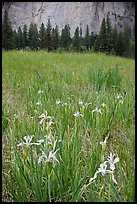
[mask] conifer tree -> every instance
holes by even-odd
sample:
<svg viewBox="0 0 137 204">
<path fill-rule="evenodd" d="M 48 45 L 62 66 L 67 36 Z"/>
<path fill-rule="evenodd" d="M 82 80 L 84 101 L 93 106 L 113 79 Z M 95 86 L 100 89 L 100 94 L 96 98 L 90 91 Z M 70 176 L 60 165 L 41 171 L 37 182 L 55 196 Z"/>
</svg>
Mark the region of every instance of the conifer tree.
<svg viewBox="0 0 137 204">
<path fill-rule="evenodd" d="M 90 48 L 90 39 L 89 30 L 89 26 L 87 24 L 86 31 L 84 41 L 84 43 L 88 51 Z"/>
<path fill-rule="evenodd" d="M 2 47 L 7 50 L 12 49 L 13 49 L 14 45 L 13 44 L 13 31 L 11 26 L 11 22 L 9 20 L 8 13 L 5 9 L 2 25 Z"/>
<path fill-rule="evenodd" d="M 45 36 L 46 40 L 46 47 L 48 50 L 49 51 L 53 49 L 53 42 L 52 33 L 52 29 L 50 19 L 48 19 L 48 21 L 46 29 L 46 38 Z"/>
<path fill-rule="evenodd" d="M 113 42 L 113 33 L 112 35 L 113 31 L 112 33 L 112 28 L 110 20 L 109 15 L 107 15 L 106 24 L 106 52 L 109 53 L 111 52 L 113 47 L 114 47 Z"/>
<path fill-rule="evenodd" d="M 25 48 L 29 45 L 28 42 L 28 29 L 26 23 L 23 27 L 23 48 Z"/>
<path fill-rule="evenodd" d="M 60 38 L 58 30 L 58 26 L 56 24 L 55 30 L 54 27 L 52 31 L 53 41 L 53 46 L 56 51 L 59 46 L 59 39 L 60 41 L 59 37 Z"/>
<path fill-rule="evenodd" d="M 18 49 L 22 49 L 23 47 L 23 35 L 21 27 L 19 26 L 17 34 L 17 47 Z"/>
<path fill-rule="evenodd" d="M 96 37 L 93 48 L 94 51 L 96 52 L 100 51 L 100 35 L 98 34 L 97 33 Z"/>
<path fill-rule="evenodd" d="M 80 28 L 80 45 L 83 46 L 84 45 L 83 41 L 82 28 Z"/>
<path fill-rule="evenodd" d="M 70 29 L 69 25 L 64 25 L 66 26 L 62 29 L 61 38 L 61 46 L 64 48 L 66 49 L 64 50 L 68 50 L 71 43 L 70 30 Z"/>
<path fill-rule="evenodd" d="M 95 36 L 93 32 L 91 32 L 90 39 L 90 44 L 89 42 L 90 50 L 93 49 L 95 41 Z"/>
<path fill-rule="evenodd" d="M 39 32 L 39 45 L 40 49 L 45 49 L 46 47 L 46 41 L 45 36 L 46 38 L 45 33 L 45 27 L 43 23 L 42 22 Z"/>
<path fill-rule="evenodd" d="M 124 44 L 123 33 L 121 32 L 118 33 L 117 44 L 116 55 L 122 56 L 124 51 Z"/>
<path fill-rule="evenodd" d="M 34 50 L 38 50 L 39 46 L 39 38 L 37 26 L 38 25 L 34 24 Z"/>
<path fill-rule="evenodd" d="M 17 43 L 18 39 L 18 35 L 15 29 L 13 31 L 13 49 L 17 49 L 17 45 L 18 41 Z"/>
<path fill-rule="evenodd" d="M 29 27 L 29 31 L 28 35 L 29 41 L 29 45 L 32 50 L 37 50 L 39 45 L 38 32 L 37 25 L 32 23 L 31 23 Z"/>
<path fill-rule="evenodd" d="M 73 42 L 73 44 L 75 51 L 80 51 L 80 39 L 79 32 L 79 28 L 78 25 L 75 31 Z"/>
<path fill-rule="evenodd" d="M 128 56 L 129 52 L 130 42 L 130 37 L 129 28 L 125 23 L 124 28 L 123 34 L 124 48 L 124 56 Z"/>
<path fill-rule="evenodd" d="M 118 33 L 116 25 L 113 30 L 112 38 L 113 40 L 113 48 L 116 54 L 117 48 L 117 42 L 118 38 L 117 40 L 118 36 Z"/>
<path fill-rule="evenodd" d="M 99 36 L 100 45 L 99 50 L 102 52 L 106 52 L 107 50 L 107 37 L 106 24 L 105 17 L 102 21 L 102 22 L 99 35 L 100 37 Z"/>
</svg>

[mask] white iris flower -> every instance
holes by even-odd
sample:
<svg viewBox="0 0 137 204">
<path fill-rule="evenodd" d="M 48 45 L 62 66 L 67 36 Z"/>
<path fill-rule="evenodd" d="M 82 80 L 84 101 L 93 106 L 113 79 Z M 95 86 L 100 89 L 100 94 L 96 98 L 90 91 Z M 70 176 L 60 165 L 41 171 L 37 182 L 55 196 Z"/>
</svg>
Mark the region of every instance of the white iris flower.
<svg viewBox="0 0 137 204">
<path fill-rule="evenodd" d="M 30 135 L 26 136 L 24 136 L 24 139 L 26 142 L 21 143 L 17 145 L 18 147 L 21 146 L 26 145 L 26 147 L 28 147 L 34 144 L 36 145 L 40 145 L 42 143 L 37 142 L 39 143 L 33 143 L 31 142 L 33 137 L 33 134 L 32 136 Z"/>
<path fill-rule="evenodd" d="M 93 181 L 93 180 L 97 178 L 97 174 L 100 173 L 102 174 L 103 177 L 106 173 L 108 173 L 112 175 L 112 178 L 113 182 L 117 184 L 117 182 L 114 177 L 115 163 L 116 163 L 120 160 L 119 159 L 117 156 L 114 160 L 114 154 L 113 156 L 111 152 L 109 157 L 108 155 L 108 157 L 107 161 L 104 162 L 100 164 L 100 166 L 96 172 L 95 171 L 94 177 L 90 178 L 89 183 Z M 110 169 L 107 169 L 107 163 L 111 164 L 110 165 Z"/>
<path fill-rule="evenodd" d="M 114 160 L 115 153 L 113 156 L 112 153 L 110 153 L 110 157 L 109 155 L 107 160 L 110 165 L 110 168 L 113 172 L 115 169 L 115 165 L 118 161 L 119 163 L 119 157 L 116 157 Z"/>
<path fill-rule="evenodd" d="M 81 115 L 79 111 L 75 112 L 73 115 L 76 117 L 84 116 L 82 114 Z"/>
<path fill-rule="evenodd" d="M 97 106 L 93 111 L 92 109 L 93 114 L 95 112 L 101 113 L 99 114 L 102 114 L 101 109 L 100 110 Z"/>
<path fill-rule="evenodd" d="M 41 124 L 47 119 L 51 119 L 53 117 L 49 116 L 48 115 L 48 114 L 46 110 L 45 109 L 45 113 L 43 113 L 38 117 L 42 120 L 38 123 Z"/>
<path fill-rule="evenodd" d="M 38 164 L 39 164 L 43 161 L 46 163 L 50 162 L 51 163 L 55 161 L 59 163 L 59 162 L 55 155 L 60 148 L 59 148 L 54 152 L 50 151 L 48 157 L 47 156 L 44 151 L 42 151 L 42 155 L 40 156 L 38 160 Z"/>
</svg>

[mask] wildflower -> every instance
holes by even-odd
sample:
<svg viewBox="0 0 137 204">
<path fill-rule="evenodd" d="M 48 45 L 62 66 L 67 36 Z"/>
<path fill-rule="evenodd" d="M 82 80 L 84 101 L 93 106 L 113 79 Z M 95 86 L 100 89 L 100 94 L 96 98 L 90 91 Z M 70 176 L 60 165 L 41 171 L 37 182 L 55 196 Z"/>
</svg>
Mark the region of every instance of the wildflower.
<svg viewBox="0 0 137 204">
<path fill-rule="evenodd" d="M 115 163 L 119 162 L 119 157 L 116 157 L 114 160 L 114 155 L 116 154 L 112 155 L 112 153 L 110 153 L 110 157 L 109 155 L 107 160 L 110 165 L 110 169 L 113 171 L 115 168 Z"/>
<path fill-rule="evenodd" d="M 62 106 L 67 106 L 67 105 L 66 101 L 65 103 L 62 103 Z"/>
<path fill-rule="evenodd" d="M 34 110 L 34 113 L 38 113 L 38 111 L 36 110 Z"/>
<path fill-rule="evenodd" d="M 39 100 L 40 101 L 36 102 L 36 105 L 42 105 L 42 102 Z"/>
<path fill-rule="evenodd" d="M 52 144 L 52 140 L 54 140 L 54 137 L 49 135 L 47 135 L 43 137 L 47 138 L 46 139 L 46 145 L 49 144 L 53 145 Z"/>
<path fill-rule="evenodd" d="M 94 112 L 100 112 L 98 113 L 102 114 L 101 109 L 97 109 L 99 108 L 97 107 L 93 110 L 91 111 Z"/>
<path fill-rule="evenodd" d="M 51 127 L 53 123 L 54 124 L 55 123 L 51 120 L 48 122 L 46 122 L 47 128 Z"/>
<path fill-rule="evenodd" d="M 117 99 L 123 98 L 123 96 L 121 95 L 117 95 Z"/>
<path fill-rule="evenodd" d="M 57 99 L 56 102 L 57 105 L 61 103 L 60 99 Z"/>
<path fill-rule="evenodd" d="M 14 118 L 18 118 L 19 115 L 15 113 L 14 116 Z"/>
<path fill-rule="evenodd" d="M 80 99 L 78 103 L 80 104 L 78 105 L 83 105 L 83 101 Z"/>
<path fill-rule="evenodd" d="M 123 104 L 124 102 L 125 101 L 121 99 L 120 101 L 119 99 L 119 103 Z"/>
<path fill-rule="evenodd" d="M 41 139 L 36 142 L 40 143 L 43 143 L 44 141 L 44 139 Z"/>
<path fill-rule="evenodd" d="M 44 92 L 40 89 L 38 92 L 38 94 L 40 94 Z"/>
<path fill-rule="evenodd" d="M 21 146 L 26 145 L 26 147 L 28 147 L 34 144 L 36 145 L 40 145 L 42 143 L 31 143 L 32 139 L 34 135 L 30 136 L 32 135 L 27 135 L 29 136 L 24 136 L 24 139 L 26 142 L 21 143 L 17 145 L 18 147 Z"/>
<path fill-rule="evenodd" d="M 40 119 L 41 117 L 41 121 L 38 123 L 41 124 L 45 121 L 44 120 L 53 118 L 50 116 L 48 116 L 46 109 L 44 114 L 43 112 L 39 117 Z"/>
<path fill-rule="evenodd" d="M 38 164 L 40 164 L 45 158 L 45 163 L 51 162 L 49 163 L 51 163 L 55 161 L 59 163 L 59 162 L 55 155 L 60 148 L 59 148 L 54 152 L 50 151 L 48 157 L 47 156 L 44 151 L 42 151 L 42 155 L 40 156 L 38 160 Z"/>
<path fill-rule="evenodd" d="M 112 175 L 112 178 L 113 182 L 117 184 L 116 179 L 115 181 L 114 175 L 115 165 L 113 165 L 119 161 L 119 159 L 117 156 L 114 160 L 114 155 L 116 154 L 112 155 L 112 153 L 110 153 L 110 157 L 109 155 L 107 161 L 104 161 L 104 162 L 100 164 L 100 166 L 96 172 L 95 171 L 94 177 L 90 178 L 89 183 L 93 181 L 93 180 L 97 178 L 97 174 L 100 173 L 102 174 L 103 177 L 106 173 L 108 173 Z M 107 169 L 107 163 L 111 164 L 110 165 L 110 169 Z"/>
<path fill-rule="evenodd" d="M 102 103 L 101 105 L 102 107 L 106 107 L 108 106 L 104 103 Z"/>
<path fill-rule="evenodd" d="M 73 115 L 76 117 L 83 116 L 82 113 L 81 115 L 79 111 L 75 112 Z"/>
<path fill-rule="evenodd" d="M 107 138 L 106 136 L 104 142 L 100 142 L 101 146 L 102 144 L 102 149 L 104 150 L 106 146 Z"/>
<path fill-rule="evenodd" d="M 93 181 L 93 180 L 97 178 L 97 174 L 100 173 L 102 174 L 103 177 L 106 173 L 108 173 L 112 175 L 112 178 L 113 182 L 117 184 L 116 179 L 115 181 L 114 174 L 113 175 L 114 171 L 107 169 L 106 170 L 107 166 L 106 164 L 107 162 L 106 160 L 104 163 L 100 164 L 100 166 L 96 172 L 95 173 L 94 177 L 92 178 L 90 178 L 89 183 Z"/>
<path fill-rule="evenodd" d="M 101 173 L 103 177 L 105 174 L 106 173 L 113 173 L 113 171 L 105 169 L 107 168 L 106 161 L 105 162 L 100 164 L 100 166 L 96 172 L 95 173 L 94 177 L 89 180 L 89 182 L 90 182 L 96 178 L 97 178 L 97 174 L 100 173 Z"/>
</svg>

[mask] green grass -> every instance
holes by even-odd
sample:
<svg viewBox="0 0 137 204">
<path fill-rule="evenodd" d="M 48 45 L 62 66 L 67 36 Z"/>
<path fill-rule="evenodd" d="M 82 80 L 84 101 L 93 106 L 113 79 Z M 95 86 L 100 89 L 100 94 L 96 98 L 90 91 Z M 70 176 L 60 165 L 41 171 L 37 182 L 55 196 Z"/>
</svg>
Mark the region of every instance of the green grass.
<svg viewBox="0 0 137 204">
<path fill-rule="evenodd" d="M 2 54 L 2 113 L 3 153 L 2 157 L 3 195 L 3 201 L 22 202 L 38 202 L 47 201 L 73 202 L 80 201 L 99 202 L 103 201 L 107 202 L 111 201 L 116 202 L 131 202 L 135 201 L 135 187 L 134 183 L 135 163 L 135 136 L 134 125 L 135 116 L 134 105 L 135 96 L 134 92 L 135 86 L 134 84 L 135 80 L 134 74 L 135 64 L 134 60 L 111 56 L 107 56 L 103 54 L 51 53 L 44 52 L 11 51 L 7 52 L 3 51 Z M 115 166 L 114 176 L 117 182 L 117 186 L 113 181 L 107 172 L 104 177 L 100 172 L 96 179 L 89 184 L 89 179 L 93 177 L 100 164 L 109 156 L 110 152 L 119 157 L 119 161 Z M 57 161 L 37 164 L 43 150 L 48 157 L 50 151 L 57 151 L 56 155 Z M 25 142 L 23 138 L 28 135 L 34 135 L 31 141 L 35 143 L 41 139 L 45 139 L 41 145 L 23 146 L 16 146 L 20 143 Z M 48 128 L 46 123 L 51 119 L 45 119 L 44 124 L 39 124 L 41 119 L 39 117 L 46 109 L 48 116 L 53 117 L 54 124 Z M 104 141 L 105 137 L 108 137 L 105 149 L 103 149 L 100 142 Z M 91 112 L 97 107 L 100 109 L 102 114 L 95 112 Z M 82 114 L 78 118 L 72 115 L 78 111 Z M 46 143 L 46 135 L 50 137 L 50 143 Z M 61 103 L 55 104 L 59 98 Z M 78 104 L 81 99 L 84 104 Z M 39 89 L 44 92 L 39 94 Z M 121 94 L 121 98 L 116 97 Z M 106 106 L 101 106 L 104 102 Z M 39 100 L 40 105 L 36 104 Z"/>
</svg>

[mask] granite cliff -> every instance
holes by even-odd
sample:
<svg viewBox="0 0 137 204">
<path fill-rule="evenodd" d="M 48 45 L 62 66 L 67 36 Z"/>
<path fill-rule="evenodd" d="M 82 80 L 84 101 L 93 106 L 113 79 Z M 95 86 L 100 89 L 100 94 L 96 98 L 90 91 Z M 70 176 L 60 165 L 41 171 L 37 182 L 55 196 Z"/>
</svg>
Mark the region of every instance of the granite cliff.
<svg viewBox="0 0 137 204">
<path fill-rule="evenodd" d="M 71 28 L 70 32 L 71 32 L 72 36 L 77 26 L 80 26 L 84 32 L 88 23 L 89 29 L 95 33 L 98 33 L 101 25 L 102 19 L 109 14 L 113 28 L 116 24 L 119 29 L 123 29 L 124 22 L 131 27 L 133 27 L 135 20 L 135 2 L 2 2 L 2 14 L 6 8 L 7 12 L 8 10 L 10 20 L 12 25 L 13 29 L 17 29 L 20 25 L 22 27 L 25 23 L 29 26 L 31 22 L 36 23 L 39 29 L 42 22 L 46 25 L 49 18 L 53 28 L 57 24 L 60 31 L 64 26 L 65 24 L 69 24 Z"/>
</svg>

